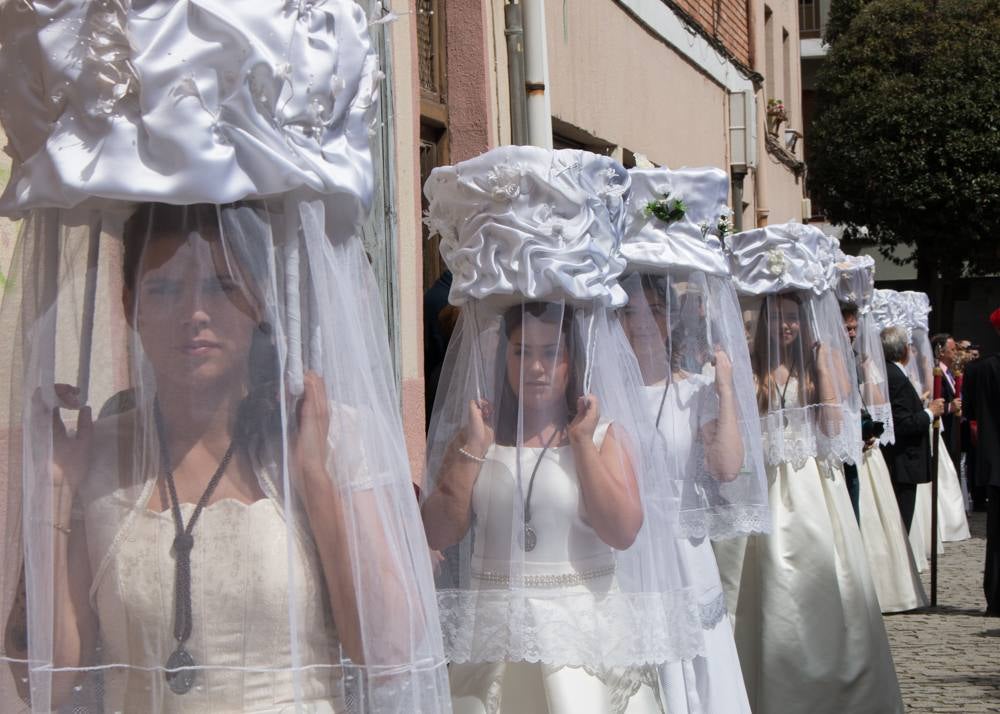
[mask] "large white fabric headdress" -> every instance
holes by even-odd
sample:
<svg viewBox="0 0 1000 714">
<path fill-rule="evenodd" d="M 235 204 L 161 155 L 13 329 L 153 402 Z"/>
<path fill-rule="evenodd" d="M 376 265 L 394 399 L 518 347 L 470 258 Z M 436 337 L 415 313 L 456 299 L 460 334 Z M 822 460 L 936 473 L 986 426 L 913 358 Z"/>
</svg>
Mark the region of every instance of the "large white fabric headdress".
<svg viewBox="0 0 1000 714">
<path fill-rule="evenodd" d="M 718 168 L 698 169 L 633 169 L 629 171 L 632 184 L 621 252 L 629 264 L 629 270 L 647 273 L 686 268 L 719 275 L 729 275 L 729 268 L 720 241 L 719 224 L 730 215 L 727 202 L 729 180 L 727 174 Z M 660 217 L 664 210 L 668 217 Z M 675 217 L 669 217 L 672 210 Z"/>
<path fill-rule="evenodd" d="M 451 304 L 462 305 L 469 300 L 494 301 L 562 299 L 579 304 L 599 303 L 618 307 L 626 300 L 617 280 L 625 265 L 618 252 L 625 196 L 629 188 L 629 176 L 621 165 L 609 158 L 576 150 L 551 151 L 527 146 L 503 146 L 457 165 L 434 168 L 424 190 L 430 204 L 426 221 L 433 233 L 441 235 L 440 250 L 453 275 L 450 297 Z"/>
<path fill-rule="evenodd" d="M 682 474 L 680 526 L 684 535 L 719 539 L 768 530 L 767 491 L 751 369 L 737 297 L 717 227 L 727 213 L 728 176 L 718 168 L 700 169 L 633 169 L 622 250 L 629 264 L 622 282 L 630 298 L 621 318 L 644 380 L 643 396 L 665 445 L 671 471 Z M 731 420 L 740 436 L 725 443 L 711 437 L 719 433 L 733 434 L 733 428 L 717 429 L 719 420 Z M 721 358 L 727 385 L 718 384 L 717 367 Z"/>
<path fill-rule="evenodd" d="M 835 266 L 835 243 L 818 228 L 798 223 L 785 223 L 747 231 L 734 236 L 731 242 L 731 257 L 732 271 L 738 290 L 742 293 L 759 295 L 806 289 L 819 297 L 835 284 L 837 277 Z"/>
<path fill-rule="evenodd" d="M 909 291 L 902 292 L 889 289 L 878 289 L 874 290 L 873 312 L 879 332 L 889 327 L 900 327 L 906 332 L 911 352 L 910 358 L 905 366 L 905 371 L 920 395 L 929 394 L 933 387 L 933 352 L 929 337 L 928 320 L 930 309 L 929 300 L 925 294 Z"/>
<path fill-rule="evenodd" d="M 222 204 L 305 188 L 320 194 L 349 196 L 358 202 L 361 217 L 371 203 L 373 175 L 369 141 L 378 91 L 378 61 L 369 41 L 365 12 L 355 1 L 291 2 L 268 0 L 235 6 L 223 0 L 129 2 L 125 0 L 71 0 L 55 3 L 7 2 L 3 15 L 5 52 L 0 63 L 0 105 L 15 164 L 0 207 L 7 211 L 44 207 L 70 208 L 90 199 Z"/>
<path fill-rule="evenodd" d="M 13 708 L 19 696 L 36 712 L 358 709 L 377 714 L 437 714 L 451 710 L 429 555 L 414 493 L 377 287 L 359 235 L 374 187 L 370 140 L 379 73 L 363 9 L 351 0 L 226 2 L 221 0 L 41 0 L 0 3 L 0 111 L 15 163 L 0 209 L 24 219 L 0 314 L 6 337 L 0 363 L 0 457 L 2 468 L 0 611 L 15 624 L 0 669 L 0 701 Z M 221 461 L 215 496 L 197 479 Z M 52 595 L 67 591 L 83 594 L 72 608 Z M 221 449 L 209 448 L 208 413 Z M 183 455 L 206 452 L 197 470 Z"/>
</svg>

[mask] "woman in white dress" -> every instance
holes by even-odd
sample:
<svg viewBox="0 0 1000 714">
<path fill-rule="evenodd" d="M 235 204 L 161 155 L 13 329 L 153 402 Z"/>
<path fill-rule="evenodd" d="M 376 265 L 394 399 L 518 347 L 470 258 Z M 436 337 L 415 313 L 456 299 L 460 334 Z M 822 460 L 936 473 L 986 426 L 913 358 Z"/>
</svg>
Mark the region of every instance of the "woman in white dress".
<svg viewBox="0 0 1000 714">
<path fill-rule="evenodd" d="M 880 607 L 883 613 L 906 611 L 926 606 L 927 600 L 893 490 L 890 475 L 879 445 L 894 442 L 892 414 L 889 402 L 885 360 L 873 311 L 874 285 L 874 260 L 869 256 L 855 256 L 839 255 L 837 266 L 839 278 L 836 291 L 845 320 L 853 316 L 855 333 L 851 336 L 852 360 L 856 363 L 862 402 L 873 423 L 881 425 L 882 432 L 866 443 L 859 469 L 859 525 Z"/>
<path fill-rule="evenodd" d="M 628 274 L 621 280 L 630 300 L 622 312 L 622 322 L 643 376 L 645 405 L 664 442 L 673 471 L 683 475 L 680 484 L 681 516 L 678 535 L 683 555 L 697 582 L 706 649 L 704 656 L 663 667 L 664 686 L 677 710 L 695 712 L 750 712 L 712 541 L 767 530 L 767 491 L 750 366 L 738 301 L 717 231 L 726 209 L 728 177 L 718 169 L 630 169 L 632 181 L 622 252 L 628 261 Z M 684 210 L 668 214 L 680 201 Z"/>
<path fill-rule="evenodd" d="M 0 315 L 10 337 L 0 366 L 4 556 L 0 582 L 6 631 L 0 698 L 11 711 L 21 697 L 31 711 L 260 714 L 298 711 L 436 714 L 451 711 L 430 562 L 411 482 L 373 276 L 361 244 L 359 218 L 371 204 L 371 158 L 366 139 L 372 116 L 375 63 L 364 16 L 349 0 L 334 0 L 312 10 L 308 24 L 281 2 L 254 3 L 218 18 L 182 1 L 107 6 L 80 0 L 52 8 L 3 6 L 3 87 L 30 109 L 41 91 L 47 119 L 18 115 L 6 129 L 20 151 L 2 209 L 26 212 L 12 271 L 16 286 L 6 291 Z M 259 121 L 261 69 L 240 81 L 243 66 L 294 57 L 280 122 Z M 293 120 L 335 90 L 305 91 L 311 74 L 338 71 L 343 79 L 336 117 L 318 117 L 307 143 Z M 66 94 L 52 110 L 50 80 Z M 105 95 L 103 81 L 118 78 L 124 86 Z"/>
<path fill-rule="evenodd" d="M 450 300 L 463 309 L 447 355 L 429 435 L 428 494 L 422 508 L 429 544 L 445 553 L 439 575 L 439 601 L 455 711 L 465 714 L 652 714 L 666 711 L 657 665 L 695 656 L 703 647 L 696 593 L 681 565 L 669 525 L 677 510 L 662 468 L 663 451 L 638 448 L 646 420 L 640 401 L 638 370 L 610 308 L 625 301 L 616 279 L 624 264 L 613 255 L 629 177 L 612 159 L 578 151 L 547 151 L 531 147 L 503 147 L 455 166 L 435 169 L 425 188 L 430 203 L 429 224 L 442 235 L 442 254 L 453 274 Z"/>
<path fill-rule="evenodd" d="M 728 572 L 740 574 L 733 592 L 736 639 L 753 711 L 759 714 L 889 713 L 903 710 L 889 647 L 855 517 L 839 463 L 860 457 L 860 416 L 856 378 L 845 367 L 842 356 L 849 351 L 837 303 L 830 290 L 832 258 L 824 248 L 826 238 L 810 228 L 791 224 L 746 232 L 733 237 L 733 273 L 739 290 L 759 305 L 752 354 L 768 471 L 773 533 L 748 537 L 742 549 L 727 541 L 715 545 L 726 584 L 734 583 Z"/>
</svg>

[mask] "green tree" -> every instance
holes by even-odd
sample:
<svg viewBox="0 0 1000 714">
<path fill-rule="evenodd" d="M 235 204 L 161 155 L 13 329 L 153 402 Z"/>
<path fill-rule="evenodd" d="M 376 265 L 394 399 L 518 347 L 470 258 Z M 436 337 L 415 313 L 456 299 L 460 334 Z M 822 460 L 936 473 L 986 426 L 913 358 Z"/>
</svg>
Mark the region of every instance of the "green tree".
<svg viewBox="0 0 1000 714">
<path fill-rule="evenodd" d="M 832 44 L 846 31 L 853 19 L 860 11 L 865 0 L 832 0 L 824 31 L 824 41 L 828 44 Z"/>
<path fill-rule="evenodd" d="M 1000 271 L 1000 5 L 999 0 L 864 0 L 852 18 L 837 28 L 836 38 L 818 76 L 818 108 L 811 135 L 810 181 L 828 220 L 844 226 L 848 238 L 866 234 L 888 258 L 898 244 L 911 247 L 921 283 L 930 288 L 933 280 Z"/>
</svg>

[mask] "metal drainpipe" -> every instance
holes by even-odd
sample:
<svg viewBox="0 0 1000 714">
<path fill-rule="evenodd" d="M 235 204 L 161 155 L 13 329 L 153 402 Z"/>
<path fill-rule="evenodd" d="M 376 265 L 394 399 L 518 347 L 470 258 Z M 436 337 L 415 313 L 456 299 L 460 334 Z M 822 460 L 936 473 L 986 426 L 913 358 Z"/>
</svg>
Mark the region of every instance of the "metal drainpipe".
<svg viewBox="0 0 1000 714">
<path fill-rule="evenodd" d="M 551 109 L 548 87 L 548 68 L 544 0 L 520 0 L 523 14 L 525 69 L 525 88 L 527 92 L 527 114 L 528 140 L 531 145 L 549 149 L 553 148 Z"/>
<path fill-rule="evenodd" d="M 769 210 L 767 203 L 767 188 L 764 169 L 764 161 L 767 155 L 764 143 L 767 130 L 766 119 L 766 88 L 761 90 L 763 98 L 755 113 L 756 131 L 758 137 L 756 154 L 757 161 L 754 177 L 753 229 L 759 226 L 762 218 L 766 225 Z M 764 74 L 767 69 L 760 66 L 767 62 L 763 55 L 766 45 L 763 35 L 758 36 L 764 26 L 760 21 L 763 17 L 763 4 L 755 0 L 747 0 L 748 18 L 748 28 L 750 37 L 751 65 L 752 69 L 760 74 Z M 758 6 L 761 10 L 760 20 L 756 13 Z M 756 91 L 753 96 L 756 103 L 758 94 Z"/>
<path fill-rule="evenodd" d="M 524 49 L 524 34 L 522 14 L 522 6 L 516 2 L 508 2 L 504 7 L 505 23 L 505 32 L 507 48 L 508 80 L 510 103 L 511 133 L 511 143 L 515 145 L 525 145 L 528 141 L 528 125 L 525 86 Z"/>
<path fill-rule="evenodd" d="M 738 233 L 743 231 L 743 203 L 744 181 L 746 174 L 745 170 L 741 172 L 735 171 L 732 172 L 733 211 L 733 232 Z"/>
</svg>

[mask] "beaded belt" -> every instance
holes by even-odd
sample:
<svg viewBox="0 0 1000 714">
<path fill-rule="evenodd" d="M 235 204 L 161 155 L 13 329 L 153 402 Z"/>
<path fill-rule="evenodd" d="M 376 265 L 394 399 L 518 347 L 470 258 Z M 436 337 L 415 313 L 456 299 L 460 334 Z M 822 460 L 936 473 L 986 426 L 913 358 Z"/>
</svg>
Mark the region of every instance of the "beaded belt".
<svg viewBox="0 0 1000 714">
<path fill-rule="evenodd" d="M 614 574 L 616 566 L 612 563 L 603 567 L 581 572 L 557 574 L 523 575 L 513 579 L 516 585 L 539 588 L 552 587 L 570 587 L 582 584 L 587 581 L 602 578 Z M 512 581 L 510 574 L 491 571 L 472 571 L 471 575 L 473 579 L 493 585 L 510 585 Z"/>
</svg>

